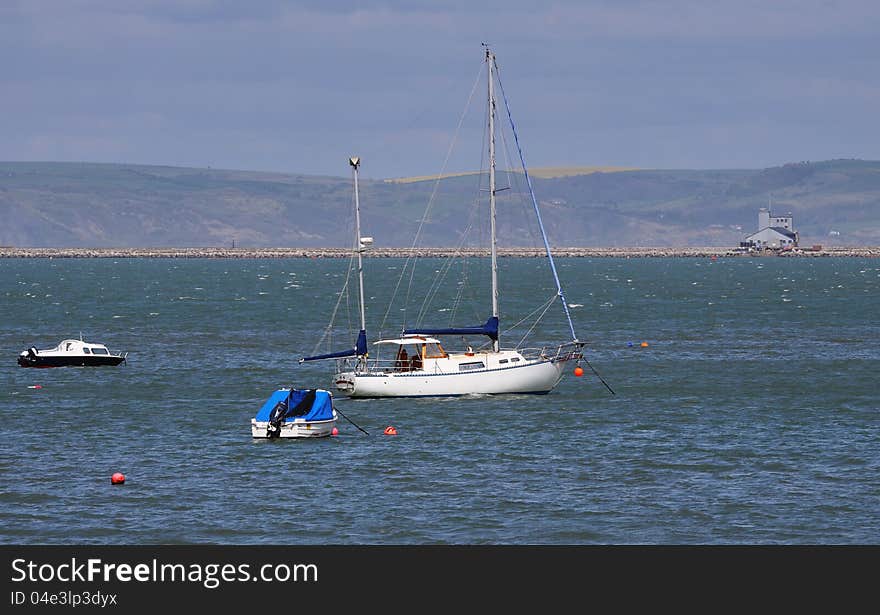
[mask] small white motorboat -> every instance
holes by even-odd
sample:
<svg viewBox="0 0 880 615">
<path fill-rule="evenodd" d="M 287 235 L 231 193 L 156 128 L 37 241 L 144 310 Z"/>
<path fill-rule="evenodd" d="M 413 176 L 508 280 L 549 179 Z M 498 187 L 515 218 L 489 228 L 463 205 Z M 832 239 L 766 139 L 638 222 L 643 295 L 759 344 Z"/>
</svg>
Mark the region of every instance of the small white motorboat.
<svg viewBox="0 0 880 615">
<path fill-rule="evenodd" d="M 127 353 L 114 353 L 109 351 L 105 345 L 73 339 L 66 339 L 53 348 L 40 350 L 33 346 L 26 350 L 21 352 L 17 361 L 20 366 L 44 368 L 71 366 L 115 366 L 126 361 Z"/>
<path fill-rule="evenodd" d="M 322 437 L 331 435 L 337 423 L 337 412 L 333 405 L 331 392 L 321 389 L 305 389 L 281 388 L 274 392 L 251 420 L 252 434 L 253 438 L 299 438 Z"/>
</svg>

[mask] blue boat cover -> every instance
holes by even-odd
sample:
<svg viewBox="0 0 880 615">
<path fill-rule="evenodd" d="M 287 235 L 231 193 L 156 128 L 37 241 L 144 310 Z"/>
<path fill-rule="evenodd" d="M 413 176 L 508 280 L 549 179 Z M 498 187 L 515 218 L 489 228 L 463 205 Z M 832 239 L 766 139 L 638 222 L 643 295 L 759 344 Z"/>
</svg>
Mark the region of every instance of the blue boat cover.
<svg viewBox="0 0 880 615">
<path fill-rule="evenodd" d="M 315 398 L 311 408 L 306 414 L 295 417 L 289 415 L 311 390 L 307 389 L 279 389 L 273 393 L 256 414 L 255 419 L 260 422 L 268 422 L 273 410 L 279 402 L 287 402 L 288 414 L 285 418 L 285 422 L 292 421 L 296 418 L 302 418 L 307 421 L 333 420 L 332 397 L 328 391 L 319 389 L 315 390 Z"/>
<path fill-rule="evenodd" d="M 403 330 L 405 335 L 411 334 L 432 335 L 487 335 L 493 340 L 498 340 L 499 321 L 498 317 L 493 316 L 488 319 L 484 325 L 469 327 L 437 328 L 431 328 L 423 327 Z"/>
</svg>

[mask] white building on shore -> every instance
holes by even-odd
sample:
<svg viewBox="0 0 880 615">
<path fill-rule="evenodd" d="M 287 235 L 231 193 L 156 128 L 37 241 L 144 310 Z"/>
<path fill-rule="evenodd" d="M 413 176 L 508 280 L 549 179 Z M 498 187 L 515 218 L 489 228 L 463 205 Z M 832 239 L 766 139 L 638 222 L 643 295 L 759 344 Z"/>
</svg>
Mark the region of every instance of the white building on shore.
<svg viewBox="0 0 880 615">
<path fill-rule="evenodd" d="M 799 240 L 798 233 L 794 230 L 791 212 L 786 216 L 773 216 L 769 208 L 760 208 L 758 216 L 758 231 L 746 237 L 742 244 L 759 249 L 777 249 L 797 247 Z"/>
</svg>

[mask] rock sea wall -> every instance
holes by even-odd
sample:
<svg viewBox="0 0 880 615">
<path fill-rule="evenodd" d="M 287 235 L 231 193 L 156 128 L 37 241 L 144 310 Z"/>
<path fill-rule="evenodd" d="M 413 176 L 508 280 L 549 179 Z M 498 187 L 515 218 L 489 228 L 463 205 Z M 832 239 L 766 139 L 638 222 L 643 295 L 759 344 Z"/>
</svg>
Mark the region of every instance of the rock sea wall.
<svg viewBox="0 0 880 615">
<path fill-rule="evenodd" d="M 179 248 L 30 248 L 0 247 L 0 258 L 247 258 L 251 259 L 270 258 L 348 258 L 351 254 L 350 249 L 336 248 L 226 248 L 201 247 Z M 659 258 L 682 257 L 686 258 L 755 257 L 880 257 L 880 246 L 874 247 L 834 247 L 814 249 L 798 249 L 783 251 L 744 252 L 733 249 L 716 247 L 696 248 L 662 248 L 642 247 L 620 248 L 553 248 L 554 257 L 574 257 Z M 443 257 L 464 256 L 485 257 L 489 255 L 486 250 L 427 248 L 406 249 L 398 248 L 371 248 L 364 253 L 364 257 Z M 540 249 L 498 249 L 500 257 L 542 257 L 546 254 Z"/>
</svg>

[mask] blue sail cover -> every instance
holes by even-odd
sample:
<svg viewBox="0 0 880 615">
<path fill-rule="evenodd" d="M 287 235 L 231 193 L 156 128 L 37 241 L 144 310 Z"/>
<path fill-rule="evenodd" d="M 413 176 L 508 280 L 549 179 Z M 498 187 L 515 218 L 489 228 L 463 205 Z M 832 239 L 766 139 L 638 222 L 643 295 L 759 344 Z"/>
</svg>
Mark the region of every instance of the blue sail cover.
<svg viewBox="0 0 880 615">
<path fill-rule="evenodd" d="M 269 422 L 272 411 L 278 403 L 286 401 L 289 413 L 309 394 L 309 389 L 279 389 L 273 393 L 256 414 L 255 419 L 260 422 Z M 315 398 L 311 408 L 306 414 L 295 417 L 287 415 L 284 421 L 291 421 L 295 418 L 302 418 L 307 421 L 333 420 L 332 401 L 332 395 L 327 391 L 319 389 L 315 391 Z"/>
<path fill-rule="evenodd" d="M 417 328 L 404 330 L 404 335 L 414 334 L 429 335 L 486 335 L 493 340 L 498 340 L 499 317 L 493 316 L 488 319 L 484 325 L 469 327 L 447 328 Z"/>
<path fill-rule="evenodd" d="M 352 356 L 362 356 L 367 354 L 367 343 L 365 330 L 361 329 L 359 333 L 355 347 L 350 349 L 336 352 L 300 358 L 300 362 L 336 358 L 342 358 Z"/>
</svg>

